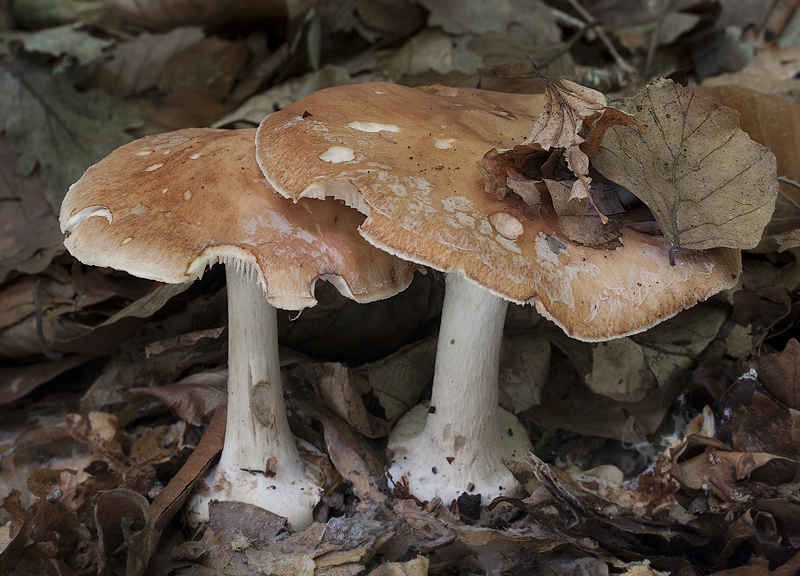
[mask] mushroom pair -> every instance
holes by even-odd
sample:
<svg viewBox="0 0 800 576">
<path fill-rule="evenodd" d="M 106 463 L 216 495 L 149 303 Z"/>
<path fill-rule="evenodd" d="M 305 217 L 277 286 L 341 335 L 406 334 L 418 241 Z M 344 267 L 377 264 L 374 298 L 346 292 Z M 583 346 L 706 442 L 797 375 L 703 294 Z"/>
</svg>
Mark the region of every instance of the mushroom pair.
<svg viewBox="0 0 800 576">
<path fill-rule="evenodd" d="M 220 461 L 207 480 L 211 492 L 195 496 L 187 508 L 191 525 L 208 519 L 208 501 L 215 499 L 249 502 L 287 518 L 292 527 L 299 530 L 312 522 L 312 512 L 320 496 L 320 479 L 299 455 L 285 412 L 279 366 L 275 307 L 296 311 L 315 305 L 314 284 L 320 277 L 331 281 L 341 293 L 361 303 L 387 298 L 406 288 L 412 279 L 414 266 L 370 246 L 355 232 L 364 217 L 342 204 L 310 200 L 293 203 L 279 196 L 267 184 L 255 160 L 255 130 L 188 129 L 143 138 L 120 148 L 88 170 L 66 195 L 60 212 L 66 248 L 84 264 L 117 268 L 141 277 L 169 283 L 189 282 L 201 276 L 206 267 L 220 261 L 226 265 L 229 317 L 229 383 L 226 437 Z"/>
<path fill-rule="evenodd" d="M 257 159 L 270 184 L 281 194 L 298 202 L 305 198 L 339 198 L 367 216 L 359 230 L 370 243 L 394 255 L 448 273 L 430 406 L 416 406 L 398 423 L 388 442 L 392 460 L 388 473 L 394 482 L 406 484 L 410 493 L 426 501 L 438 496 L 447 504 L 464 492 L 481 495 L 485 502 L 497 496 L 518 494 L 522 489 L 502 461 L 520 458 L 530 443 L 514 417 L 498 407 L 497 379 L 501 338 L 507 303 L 531 304 L 571 336 L 586 341 L 598 341 L 638 333 L 735 284 L 741 269 L 739 250 L 720 248 L 704 251 L 677 250 L 674 267 L 670 265 L 670 245 L 665 239 L 624 228 L 618 249 L 602 250 L 582 246 L 567 239 L 558 229 L 556 217 L 545 210 L 536 211 L 512 194 L 501 200 L 487 193 L 477 165 L 489 149 L 509 149 L 527 139 L 542 105 L 542 96 L 505 94 L 437 86 L 418 89 L 383 83 L 368 83 L 321 90 L 266 118 L 257 131 Z"/>
</svg>

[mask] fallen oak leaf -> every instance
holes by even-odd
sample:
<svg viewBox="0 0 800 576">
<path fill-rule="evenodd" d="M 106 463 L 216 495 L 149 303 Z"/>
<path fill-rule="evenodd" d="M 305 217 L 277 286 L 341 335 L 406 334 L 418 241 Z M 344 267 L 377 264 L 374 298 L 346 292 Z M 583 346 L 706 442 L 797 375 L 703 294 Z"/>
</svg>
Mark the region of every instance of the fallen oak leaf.
<svg viewBox="0 0 800 576">
<path fill-rule="evenodd" d="M 757 245 L 773 211 L 778 189 L 775 157 L 769 149 L 754 142 L 739 127 L 737 112 L 698 96 L 690 90 L 663 78 L 657 78 L 626 103 L 625 107 L 647 131 L 629 126 L 616 126 L 609 129 L 591 165 L 604 176 L 632 191 L 650 208 L 662 228 L 665 238 L 673 245 L 671 259 L 679 248 L 706 249 L 717 247 L 748 249 Z"/>
</svg>

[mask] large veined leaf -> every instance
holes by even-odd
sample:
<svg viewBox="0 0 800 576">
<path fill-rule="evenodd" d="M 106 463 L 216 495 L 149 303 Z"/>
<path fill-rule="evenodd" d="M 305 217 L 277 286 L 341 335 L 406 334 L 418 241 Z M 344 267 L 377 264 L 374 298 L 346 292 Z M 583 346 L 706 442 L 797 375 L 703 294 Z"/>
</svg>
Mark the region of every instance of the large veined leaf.
<svg viewBox="0 0 800 576">
<path fill-rule="evenodd" d="M 640 130 L 633 126 L 616 126 L 607 131 L 598 153 L 592 160 L 592 165 L 606 177 L 630 190 L 650 208 L 674 248 L 706 249 L 716 247 L 748 249 L 756 246 L 772 214 L 778 189 L 775 157 L 769 149 L 751 140 L 739 126 L 739 113 L 703 98 L 690 90 L 659 77 L 625 103 L 625 108 L 647 130 Z"/>
</svg>

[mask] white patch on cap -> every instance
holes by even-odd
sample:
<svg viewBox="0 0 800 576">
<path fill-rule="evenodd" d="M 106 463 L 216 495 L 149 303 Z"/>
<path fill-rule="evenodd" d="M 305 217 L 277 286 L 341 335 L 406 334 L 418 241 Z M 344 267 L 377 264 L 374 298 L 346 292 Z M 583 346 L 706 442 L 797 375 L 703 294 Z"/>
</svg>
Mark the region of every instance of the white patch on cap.
<svg viewBox="0 0 800 576">
<path fill-rule="evenodd" d="M 79 211 L 70 217 L 62 231 L 67 232 L 71 232 L 82 222 L 88 218 L 95 216 L 105 217 L 110 225 L 112 222 L 112 215 L 109 209 L 103 206 L 90 206 Z"/>
<path fill-rule="evenodd" d="M 524 230 L 522 222 L 507 212 L 500 211 L 489 216 L 489 221 L 501 236 L 513 240 L 517 238 L 523 234 Z"/>
<path fill-rule="evenodd" d="M 189 200 L 192 198 L 192 194 L 190 190 L 186 190 L 184 193 L 184 199 L 188 201 Z"/>
<path fill-rule="evenodd" d="M 144 170 L 148 172 L 153 171 L 163 166 L 163 163 L 159 163 L 149 166 Z"/>
<path fill-rule="evenodd" d="M 168 188 L 164 188 L 161 192 L 162 194 L 166 194 L 164 193 L 168 192 Z"/>
<path fill-rule="evenodd" d="M 146 156 L 151 154 L 154 152 L 151 150 L 145 150 L 135 153 L 136 156 Z"/>
<path fill-rule="evenodd" d="M 320 159 L 326 162 L 337 163 L 345 162 L 354 160 L 355 156 L 353 149 L 346 146 L 333 146 L 326 151 L 319 155 Z"/>
<path fill-rule="evenodd" d="M 191 154 L 190 159 L 191 159 L 195 160 L 199 158 L 203 154 L 201 153 L 196 153 L 192 155 Z"/>
<path fill-rule="evenodd" d="M 122 245 L 125 245 L 132 241 L 132 237 L 127 237 L 122 243 Z"/>
<path fill-rule="evenodd" d="M 449 149 L 457 142 L 457 138 L 449 138 L 445 139 L 437 139 L 434 144 L 436 148 L 441 149 Z"/>
<path fill-rule="evenodd" d="M 135 215 L 139 216 L 143 215 L 149 211 L 149 208 L 145 206 L 140 202 L 138 204 L 131 209 L 131 213 Z"/>
<path fill-rule="evenodd" d="M 377 122 L 368 122 L 354 121 L 347 124 L 348 127 L 358 130 L 371 133 L 383 131 L 394 132 L 399 132 L 400 128 L 396 125 L 376 123 Z"/>
</svg>

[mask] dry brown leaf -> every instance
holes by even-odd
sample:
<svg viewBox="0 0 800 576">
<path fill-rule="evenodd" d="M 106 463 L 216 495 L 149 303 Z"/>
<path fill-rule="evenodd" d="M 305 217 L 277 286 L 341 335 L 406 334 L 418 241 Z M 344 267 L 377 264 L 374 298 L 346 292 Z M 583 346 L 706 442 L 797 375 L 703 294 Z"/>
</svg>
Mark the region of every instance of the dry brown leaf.
<svg viewBox="0 0 800 576">
<path fill-rule="evenodd" d="M 120 488 L 102 493 L 97 499 L 94 517 L 98 532 L 99 558 L 99 573 L 120 574 L 127 576 L 139 576 L 143 574 L 154 551 L 160 535 L 151 522 L 149 503 L 145 497 L 135 491 Z"/>
<path fill-rule="evenodd" d="M 558 217 L 558 228 L 567 238 L 581 245 L 601 248 L 614 248 L 620 245 L 615 241 L 621 236 L 622 220 L 620 213 L 623 211 L 621 205 L 617 208 L 612 208 L 612 196 L 607 199 L 603 192 L 602 186 L 586 190 L 584 195 L 575 196 L 575 184 L 571 190 L 562 182 L 544 179 Z"/>
<path fill-rule="evenodd" d="M 274 0 L 255 2 L 243 0 L 103 0 L 104 4 L 119 11 L 129 20 L 149 29 L 161 30 L 190 25 L 201 25 L 222 26 L 231 22 L 260 20 L 272 18 L 282 18 L 287 16 L 287 3 L 283 0 Z"/>
<path fill-rule="evenodd" d="M 766 148 L 752 141 L 739 127 L 736 112 L 709 101 L 668 80 L 659 77 L 626 103 L 626 109 L 648 130 L 642 131 L 634 127 L 619 126 L 609 129 L 598 153 L 593 159 L 593 166 L 606 177 L 630 190 L 650 208 L 674 248 L 705 249 L 715 247 L 752 248 L 757 245 L 772 213 L 778 189 L 775 156 Z"/>
<path fill-rule="evenodd" d="M 715 84 L 711 86 L 704 84 L 697 89 L 698 93 L 739 112 L 741 127 L 755 141 L 770 148 L 776 156 L 778 175 L 800 183 L 800 103 L 764 93 L 758 82 L 754 81 L 751 87 Z M 757 252 L 770 252 L 775 250 L 777 241 L 782 251 L 800 245 L 800 236 L 797 231 L 800 226 L 800 189 L 786 182 L 781 182 L 780 191 L 772 218 L 764 232 L 764 236 Z"/>
<path fill-rule="evenodd" d="M 622 338 L 603 343 L 598 343 L 593 350 L 592 372 L 586 376 L 586 382 L 592 392 L 608 397 L 621 402 L 636 402 L 643 399 L 648 393 L 658 387 L 658 382 L 647 363 L 641 346 L 629 338 Z"/>
<path fill-rule="evenodd" d="M 178 54 L 203 40 L 205 36 L 200 27 L 182 27 L 163 34 L 152 34 L 144 33 L 126 42 L 119 42 L 109 54 L 109 58 L 98 64 L 93 73 L 92 82 L 98 87 L 123 99 L 158 88 L 160 73 L 170 60 Z"/>
<path fill-rule="evenodd" d="M 329 408 L 349 423 L 358 432 L 368 437 L 373 438 L 387 436 L 390 428 L 389 423 L 369 413 L 364 404 L 363 396 L 368 390 L 368 383 L 362 379 L 353 378 L 349 368 L 339 363 L 324 363 L 319 378 L 314 382 L 317 393 Z M 365 389 L 359 389 L 357 384 L 366 384 Z"/>
<path fill-rule="evenodd" d="M 222 450 L 224 442 L 227 412 L 225 408 L 218 408 L 214 413 L 211 421 L 206 431 L 195 449 L 186 462 L 155 499 L 150 507 L 150 516 L 152 523 L 157 531 L 162 531 L 190 494 L 196 482 L 206 474 L 215 458 Z"/>
<path fill-rule="evenodd" d="M 551 348 L 548 339 L 540 334 L 523 333 L 519 334 L 507 334 L 504 339 L 501 355 L 498 381 L 500 406 L 514 414 L 518 414 L 533 406 L 541 403 L 542 390 L 546 383 L 551 355 Z"/>
<path fill-rule="evenodd" d="M 54 256 L 63 251 L 62 238 L 57 219 L 44 195 L 44 187 L 40 173 L 36 172 L 28 177 L 20 177 L 15 170 L 16 155 L 3 136 L 0 140 L 0 219 L 0 282 L 2 282 L 14 271 L 30 274 L 39 273 L 47 267 Z"/>
<path fill-rule="evenodd" d="M 550 81 L 546 83 L 545 94 L 542 109 L 532 129 L 531 134 L 525 144 L 539 144 L 546 150 L 553 148 L 560 148 L 567 149 L 585 142 L 582 136 L 584 119 L 600 114 L 608 104 L 602 93 L 567 80 L 560 80 L 565 88 L 560 88 Z"/>
<path fill-rule="evenodd" d="M 430 561 L 423 556 L 419 556 L 406 562 L 389 562 L 381 565 L 377 568 L 369 572 L 368 576 L 427 576 Z"/>
<path fill-rule="evenodd" d="M 0 367 L 0 405 L 7 403 L 22 397 L 40 385 L 51 380 L 57 376 L 89 360 L 87 356 L 70 356 L 65 358 L 34 364 L 19 366 Z"/>
<path fill-rule="evenodd" d="M 376 362 L 358 367 L 353 369 L 353 378 L 367 380 L 360 387 L 370 389 L 370 394 L 377 399 L 383 414 L 383 419 L 392 426 L 400 417 L 417 404 L 424 389 L 433 379 L 436 348 L 436 337 L 431 338 L 412 344 L 385 358 Z"/>
</svg>

